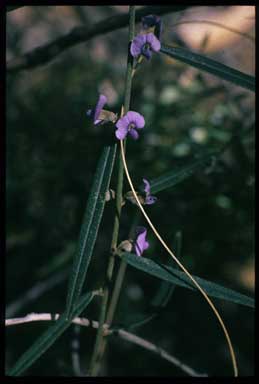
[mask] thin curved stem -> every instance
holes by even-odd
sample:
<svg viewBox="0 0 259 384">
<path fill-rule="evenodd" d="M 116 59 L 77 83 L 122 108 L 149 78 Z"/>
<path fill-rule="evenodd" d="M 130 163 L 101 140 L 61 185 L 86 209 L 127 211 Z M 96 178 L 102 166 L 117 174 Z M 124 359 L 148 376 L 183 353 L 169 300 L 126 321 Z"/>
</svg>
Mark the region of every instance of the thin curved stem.
<svg viewBox="0 0 259 384">
<path fill-rule="evenodd" d="M 228 345 L 231 357 L 234 372 L 234 376 L 237 377 L 238 375 L 238 371 L 235 353 L 232 344 L 231 340 L 225 325 L 219 313 L 210 299 L 206 293 L 183 265 L 177 258 L 162 238 L 148 216 L 140 202 L 137 195 L 132 182 L 128 169 L 126 161 L 125 156 L 123 145 L 123 139 L 120 142 L 121 151 L 121 155 L 123 160 L 124 169 L 129 183 L 134 196 L 140 209 L 149 225 L 160 242 L 166 250 L 171 256 L 178 265 L 185 273 L 200 292 L 208 303 L 211 308 L 216 316 L 222 328 L 226 338 Z"/>
</svg>

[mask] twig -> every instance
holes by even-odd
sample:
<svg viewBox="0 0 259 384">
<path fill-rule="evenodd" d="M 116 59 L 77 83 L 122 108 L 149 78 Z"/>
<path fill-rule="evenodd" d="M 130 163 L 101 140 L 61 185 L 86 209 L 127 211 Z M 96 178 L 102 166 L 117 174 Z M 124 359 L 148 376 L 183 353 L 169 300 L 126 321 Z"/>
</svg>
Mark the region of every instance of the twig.
<svg viewBox="0 0 259 384">
<path fill-rule="evenodd" d="M 198 373 L 194 370 L 185 364 L 180 361 L 180 360 L 169 354 L 163 349 L 148 341 L 134 334 L 128 332 L 122 329 L 121 329 L 119 330 L 118 331 L 118 335 L 122 338 L 128 341 L 140 346 L 145 349 L 149 350 L 157 354 L 162 358 L 170 362 L 180 369 L 186 373 L 191 376 L 197 376 L 199 377 L 204 376 L 208 377 L 208 375 L 206 374 Z"/>
<path fill-rule="evenodd" d="M 108 324 L 104 324 L 103 327 L 107 336 L 110 335 L 118 336 L 123 339 L 127 341 L 135 344 L 158 355 L 162 358 L 170 362 L 190 376 L 200 377 L 209 375 L 202 373 L 197 373 L 194 369 L 183 363 L 180 360 L 166 352 L 165 350 L 159 347 L 145 339 L 141 338 L 134 334 L 126 331 L 122 329 L 118 329 L 114 330 L 109 328 Z M 30 322 L 45 321 L 57 320 L 61 314 L 41 313 L 32 313 L 20 318 L 6 319 L 5 322 L 5 326 L 10 326 L 22 324 Z M 99 323 L 85 318 L 76 317 L 72 321 L 72 323 L 77 324 L 81 326 L 91 327 L 97 329 L 99 328 Z"/>
<path fill-rule="evenodd" d="M 89 27 L 81 26 L 73 28 L 69 33 L 51 42 L 36 48 L 22 56 L 18 57 L 7 62 L 7 73 L 13 73 L 22 70 L 36 67 L 44 64 L 50 61 L 65 50 L 80 43 L 85 42 L 92 38 L 127 26 L 128 24 L 128 14 L 123 14 L 110 17 Z M 188 6 L 146 6 L 136 12 L 136 21 L 139 22 L 143 16 L 150 14 L 155 14 L 160 15 L 168 13 L 172 13 L 182 11 L 190 7 Z"/>
<path fill-rule="evenodd" d="M 23 317 L 6 319 L 5 322 L 5 326 L 9 326 L 22 324 L 30 322 L 41 321 L 48 321 L 57 320 L 60 316 L 60 314 L 56 313 L 57 314 L 45 313 L 31 313 Z M 99 325 L 97 321 L 91 321 L 86 318 L 75 317 L 72 321 L 72 323 L 88 327 L 90 326 L 97 329 Z M 106 329 L 109 327 L 105 325 L 104 324 L 104 328 Z"/>
</svg>

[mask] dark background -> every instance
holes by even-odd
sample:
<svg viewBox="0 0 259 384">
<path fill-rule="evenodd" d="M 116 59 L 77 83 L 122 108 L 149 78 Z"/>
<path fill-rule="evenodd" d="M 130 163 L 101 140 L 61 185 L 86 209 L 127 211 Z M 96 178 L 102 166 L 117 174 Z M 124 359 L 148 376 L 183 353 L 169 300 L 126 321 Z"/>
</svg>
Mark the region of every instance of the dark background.
<svg viewBox="0 0 259 384">
<path fill-rule="evenodd" d="M 46 65 L 7 76 L 6 183 L 7 228 L 6 317 L 23 316 L 31 312 L 61 312 L 65 305 L 67 281 L 85 207 L 97 162 L 105 142 L 113 140 L 114 128 L 110 125 L 94 127 L 85 115 L 87 109 L 94 106 L 100 92 L 108 96 L 108 108 L 118 113 L 123 99 L 127 49 L 127 27 L 92 39 L 68 50 Z M 138 142 L 127 141 L 127 161 L 135 185 L 140 185 L 143 176 L 149 180 L 190 162 L 205 152 L 227 146 L 215 165 L 204 167 L 183 182 L 158 194 L 158 202 L 147 209 L 153 221 L 173 248 L 175 232 L 181 231 L 183 238 L 182 260 L 192 273 L 252 296 L 254 287 L 254 94 L 157 53 L 150 62 L 144 61 L 133 82 L 131 109 L 145 115 L 146 125 Z M 232 374 L 229 354 L 224 336 L 212 312 L 200 294 L 177 287 L 165 311 L 149 323 L 133 332 L 161 347 L 198 371 L 220 376 Z M 75 25 L 95 23 L 113 15 L 129 11 L 127 6 L 100 6 L 92 7 L 60 6 L 22 7 L 7 14 L 7 61 L 68 32 Z M 225 38 L 220 40 L 222 47 L 210 45 L 218 29 L 209 28 L 197 48 L 185 37 L 193 33 L 194 24 L 189 24 L 187 32 L 173 26 L 181 20 L 219 18 L 222 22 L 230 7 L 194 7 L 187 12 L 162 16 L 163 24 L 162 42 L 171 45 L 185 45 L 246 73 L 254 74 L 254 42 L 225 30 Z M 168 362 L 137 346 L 113 337 L 110 341 L 103 363 L 101 375 L 118 376 L 184 376 L 183 372 Z M 254 371 L 254 311 L 250 308 L 214 299 L 230 333 L 237 356 L 241 376 L 251 376 Z M 155 294 L 159 286 L 158 280 L 128 267 L 115 322 L 123 324 L 135 316 L 140 316 Z M 74 376 L 71 358 L 72 326 L 25 374 L 41 376 Z M 110 244 L 115 210 L 112 202 L 106 206 L 87 278 L 87 290 L 99 288 L 103 282 Z M 6 333 L 6 369 L 10 368 L 18 358 L 50 324 L 44 323 L 31 323 L 7 328 Z M 97 331 L 83 327 L 80 331 L 81 371 L 87 372 Z M 145 256 L 173 265 L 152 233 L 148 230 L 148 239 L 151 245 Z M 135 213 L 135 207 L 126 204 L 122 212 L 120 240 L 126 239 Z M 100 301 L 97 297 L 87 309 L 85 316 L 92 319 L 98 319 Z M 254 36 L 253 6 L 251 10 L 250 23 L 243 32 Z M 116 189 L 117 166 L 115 166 L 110 188 Z M 41 294 L 38 287 L 41 282 L 46 282 L 47 289 Z M 32 289 L 35 296 L 29 299 L 25 294 Z M 125 180 L 125 193 L 130 188 Z M 142 218 L 139 224 L 146 225 Z"/>
</svg>

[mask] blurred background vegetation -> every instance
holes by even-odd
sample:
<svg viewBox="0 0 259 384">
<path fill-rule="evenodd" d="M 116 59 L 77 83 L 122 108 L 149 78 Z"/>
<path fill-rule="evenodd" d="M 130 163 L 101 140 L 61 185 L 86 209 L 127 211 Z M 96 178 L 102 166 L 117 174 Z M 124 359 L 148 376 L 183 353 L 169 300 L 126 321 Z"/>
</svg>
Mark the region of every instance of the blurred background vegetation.
<svg viewBox="0 0 259 384">
<path fill-rule="evenodd" d="M 70 48 L 46 65 L 7 76 L 6 185 L 7 227 L 6 288 L 6 317 L 17 317 L 32 312 L 61 312 L 65 305 L 68 276 L 93 175 L 104 143 L 113 141 L 114 128 L 109 125 L 94 127 L 86 117 L 85 111 L 94 105 L 100 92 L 107 96 L 110 109 L 119 112 L 123 96 L 127 50 L 127 27 Z M 183 237 L 182 260 L 192 273 L 252 296 L 254 291 L 254 94 L 162 55 L 156 54 L 149 63 L 145 61 L 134 78 L 131 108 L 145 115 L 146 126 L 139 140 L 127 143 L 127 159 L 135 185 L 139 185 L 144 177 L 151 179 L 190 162 L 205 152 L 226 147 L 216 163 L 204 168 L 173 188 L 158 194 L 159 202 L 147 210 L 172 247 L 175 233 L 181 230 Z M 232 374 L 227 346 L 221 330 L 201 295 L 177 287 L 165 311 L 148 324 L 136 330 L 137 334 L 156 344 L 200 372 L 221 376 Z M 214 25 L 189 21 L 206 20 L 217 21 L 254 37 L 254 7 L 233 7 L 193 7 L 184 12 L 162 16 L 163 24 L 162 42 L 169 45 L 185 46 L 249 74 L 254 75 L 255 44 L 253 40 Z M 128 6 L 25 6 L 7 14 L 7 61 L 60 36 L 79 25 L 91 25 L 110 16 L 128 12 Z M 183 376 L 184 372 L 149 352 L 115 337 L 110 339 L 101 374 L 111 376 Z M 229 330 L 237 355 L 241 375 L 254 375 L 254 313 L 252 309 L 223 301 L 214 300 Z M 158 289 L 159 281 L 128 266 L 115 323 L 122 325 L 134 315 L 141 315 Z M 27 371 L 26 375 L 49 376 L 72 376 L 71 348 L 73 326 Z M 87 290 L 100 287 L 103 282 L 109 250 L 114 213 L 113 202 L 106 206 L 87 280 Z M 8 328 L 6 332 L 6 369 L 10 368 L 17 359 L 49 324 L 31 323 Z M 96 330 L 85 328 L 80 330 L 80 358 L 83 372 L 87 371 L 94 343 Z M 144 256 L 172 263 L 152 234 L 147 232 L 151 246 Z M 135 213 L 135 207 L 128 204 L 123 209 L 120 240 L 126 239 Z M 98 319 L 100 301 L 96 298 L 87 309 L 85 317 Z M 116 166 L 110 188 L 116 189 Z M 130 188 L 125 180 L 125 193 Z M 181 20 L 190 22 L 176 26 Z"/>
</svg>

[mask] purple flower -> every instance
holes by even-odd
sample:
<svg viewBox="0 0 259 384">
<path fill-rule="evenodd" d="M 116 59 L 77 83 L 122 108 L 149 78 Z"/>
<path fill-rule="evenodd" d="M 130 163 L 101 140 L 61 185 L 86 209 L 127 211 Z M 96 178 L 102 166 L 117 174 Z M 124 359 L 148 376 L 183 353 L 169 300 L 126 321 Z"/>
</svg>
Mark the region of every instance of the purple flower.
<svg viewBox="0 0 259 384">
<path fill-rule="evenodd" d="M 128 134 L 135 140 L 137 140 L 139 136 L 137 129 L 141 129 L 144 127 L 145 123 L 144 117 L 140 114 L 136 112 L 132 111 L 128 111 L 127 114 L 119 119 L 116 124 L 117 129 L 115 133 L 116 137 L 120 140 L 123 140 L 127 135 Z"/>
<path fill-rule="evenodd" d="M 90 109 L 86 111 L 87 116 L 88 116 L 93 119 L 94 125 L 104 124 L 105 123 L 110 121 L 114 123 L 117 119 L 117 115 L 112 112 L 103 109 L 103 108 L 107 101 L 107 97 L 106 96 L 101 94 L 94 109 Z"/>
<path fill-rule="evenodd" d="M 137 227 L 136 230 L 136 239 L 134 243 L 135 253 L 136 251 L 137 256 L 141 256 L 144 251 L 145 250 L 149 247 L 149 243 L 146 241 L 146 237 L 147 231 L 145 227 Z"/>
<path fill-rule="evenodd" d="M 145 204 L 150 205 L 154 204 L 157 200 L 157 197 L 151 195 L 150 192 L 150 184 L 147 179 L 143 179 L 144 185 L 145 185 L 144 190 L 146 194 L 145 203 Z"/>
<path fill-rule="evenodd" d="M 160 40 L 162 29 L 162 23 L 160 17 L 155 15 L 150 15 L 142 17 L 142 25 L 143 29 L 148 30 L 153 28 L 155 36 Z"/>
<path fill-rule="evenodd" d="M 136 36 L 133 40 L 131 44 L 130 51 L 132 56 L 134 57 L 138 57 L 141 55 L 145 56 L 148 60 L 150 59 L 152 55 L 152 51 L 156 52 L 160 50 L 161 46 L 160 42 L 157 38 L 153 33 L 148 33 L 146 34 L 140 34 Z"/>
<path fill-rule="evenodd" d="M 89 117 L 93 118 L 94 124 L 95 125 L 96 125 L 102 122 L 102 119 L 99 119 L 100 115 L 101 112 L 103 108 L 107 101 L 107 97 L 106 96 L 101 94 L 99 97 L 98 101 L 96 105 L 95 109 L 89 109 L 86 113 Z"/>
</svg>

